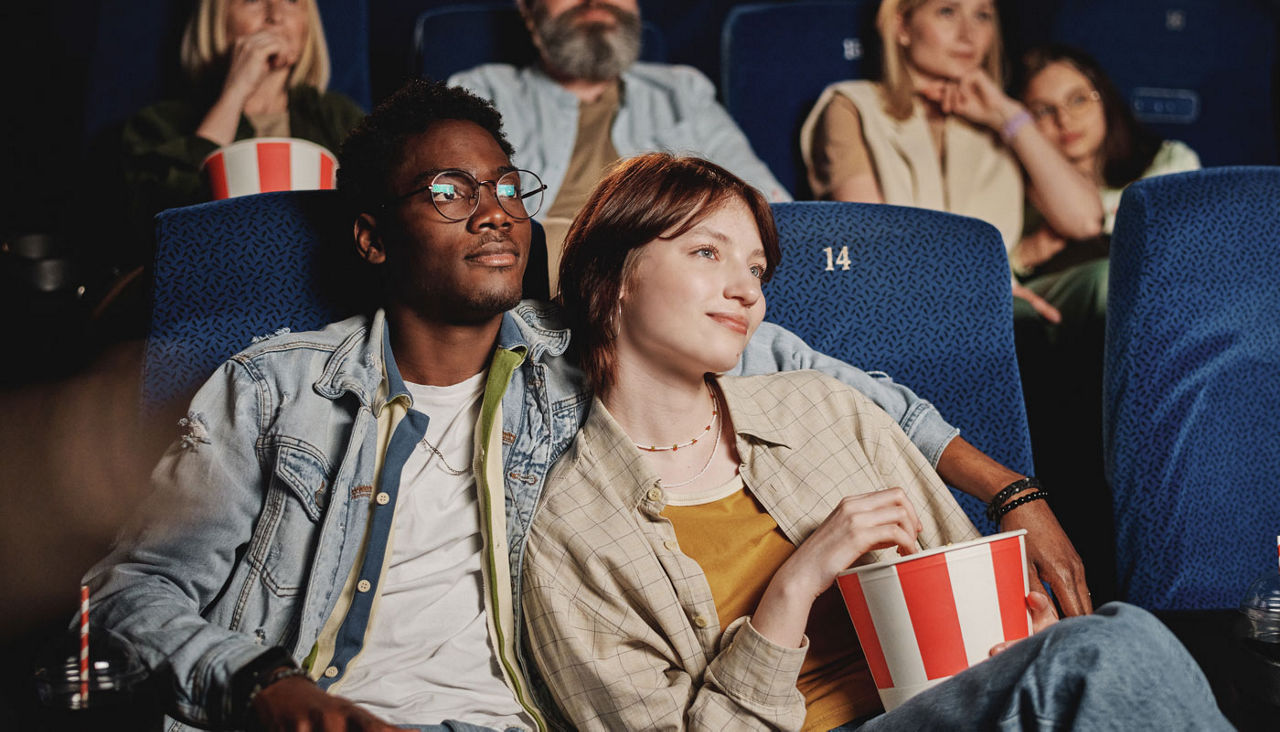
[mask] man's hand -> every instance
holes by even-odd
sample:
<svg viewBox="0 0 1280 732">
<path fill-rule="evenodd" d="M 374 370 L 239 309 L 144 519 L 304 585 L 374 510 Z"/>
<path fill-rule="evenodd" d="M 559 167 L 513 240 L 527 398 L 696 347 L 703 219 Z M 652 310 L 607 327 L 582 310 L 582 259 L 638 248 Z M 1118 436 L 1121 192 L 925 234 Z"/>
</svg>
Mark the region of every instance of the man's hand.
<svg viewBox="0 0 1280 732">
<path fill-rule="evenodd" d="M 1032 634 L 1039 632 L 1058 622 L 1058 617 L 1048 597 L 1040 592 L 1033 590 L 1026 596 L 1026 603 L 1031 616 Z M 989 658 L 1005 650 L 1019 641 L 1015 640 L 998 643 L 989 650 Z"/>
<path fill-rule="evenodd" d="M 258 722 L 258 729 L 270 732 L 343 732 L 351 731 L 370 732 L 393 732 L 398 729 L 341 697 L 327 694 L 307 678 L 290 676 L 268 686 L 253 698 L 252 711 Z"/>
<path fill-rule="evenodd" d="M 1083 565 L 1070 540 L 1065 534 L 1045 501 L 1033 501 L 1011 511 L 1001 519 L 1001 530 L 1027 529 L 1028 572 L 1031 589 L 1039 588 L 1042 577 L 1048 582 L 1067 615 L 1086 614 L 1092 612 Z M 999 464 L 970 444 L 962 437 L 955 437 L 944 450 L 937 463 L 938 472 L 945 482 L 987 503 L 1004 487 L 1025 476 Z"/>
<path fill-rule="evenodd" d="M 1011 511 L 1001 519 L 1000 530 L 1005 531 L 1026 529 L 1029 583 L 1032 589 L 1039 588 L 1042 579 L 1048 583 L 1066 615 L 1071 616 L 1091 613 L 1093 608 L 1081 559 L 1045 501 L 1033 501 Z"/>
</svg>

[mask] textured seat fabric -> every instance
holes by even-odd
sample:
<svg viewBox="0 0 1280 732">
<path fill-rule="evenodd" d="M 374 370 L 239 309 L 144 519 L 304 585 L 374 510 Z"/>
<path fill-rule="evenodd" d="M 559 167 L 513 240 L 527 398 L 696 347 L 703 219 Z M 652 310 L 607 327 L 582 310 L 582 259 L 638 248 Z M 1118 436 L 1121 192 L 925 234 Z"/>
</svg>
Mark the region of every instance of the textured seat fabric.
<svg viewBox="0 0 1280 732">
<path fill-rule="evenodd" d="M 1078 0 L 1062 4 L 1054 23 L 1054 39 L 1082 48 L 1094 55 L 1132 105 L 1138 117 L 1165 137 L 1184 141 L 1197 151 L 1204 165 L 1274 164 L 1277 160 L 1277 123 L 1273 90 L 1277 34 L 1277 10 L 1255 0 L 1152 0 L 1145 2 L 1118 2 L 1114 0 Z"/>
<path fill-rule="evenodd" d="M 226 359 L 251 343 L 253 338 L 268 335 L 285 328 L 295 331 L 315 329 L 349 315 L 354 308 L 350 292 L 366 286 L 352 243 L 352 222 L 337 191 L 303 191 L 251 195 L 164 211 L 157 217 L 154 304 L 144 363 L 143 406 L 156 409 L 189 396 Z M 547 298 L 545 237 L 539 224 L 533 222 L 532 243 L 525 281 L 526 297 Z"/>
<path fill-rule="evenodd" d="M 338 304 L 321 296 L 317 253 L 321 245 L 339 246 L 351 240 L 351 223 L 333 190 L 252 195 L 164 211 L 157 217 L 154 303 L 144 362 L 143 395 L 145 405 L 158 407 L 190 395 L 222 362 L 258 337 L 286 328 L 296 331 L 318 328 L 345 315 Z"/>
<path fill-rule="evenodd" d="M 1276 568 L 1275 537 L 1280 531 L 1280 167 L 1213 168 L 1138 181 L 1124 193 L 1112 242 L 1105 371 L 1104 444 L 1107 469 L 1114 493 L 1120 599 L 1154 610 L 1236 608 L 1253 578 Z"/>
<path fill-rule="evenodd" d="M 1033 475 L 1031 449 L 1012 335 L 1012 308 L 1007 259 L 998 230 L 976 219 L 922 209 L 872 204 L 808 202 L 774 204 L 783 255 L 781 267 L 765 288 L 768 319 L 789 328 L 816 349 L 870 372 L 881 371 L 933 402 L 966 439 L 1005 466 Z M 991 533 L 996 527 L 983 516 L 985 505 L 958 492 L 962 507 L 982 532 Z"/>
<path fill-rule="evenodd" d="M 840 80 L 865 78 L 869 66 L 866 59 L 874 32 L 874 16 L 878 3 L 874 0 L 802 0 L 798 2 L 745 5 L 734 8 L 725 21 L 721 43 L 721 88 L 727 110 L 749 139 L 755 152 L 794 196 L 805 197 L 808 187 L 799 148 L 800 127 L 825 87 Z"/>
<path fill-rule="evenodd" d="M 537 53 L 520 13 L 511 2 L 480 2 L 438 7 L 423 12 L 416 21 L 413 46 L 417 72 L 423 77 L 443 81 L 453 74 L 486 63 L 503 63 L 518 66 L 530 65 L 537 60 Z M 645 22 L 642 26 L 641 61 L 666 62 L 666 51 L 661 32 L 653 24 Z"/>
</svg>

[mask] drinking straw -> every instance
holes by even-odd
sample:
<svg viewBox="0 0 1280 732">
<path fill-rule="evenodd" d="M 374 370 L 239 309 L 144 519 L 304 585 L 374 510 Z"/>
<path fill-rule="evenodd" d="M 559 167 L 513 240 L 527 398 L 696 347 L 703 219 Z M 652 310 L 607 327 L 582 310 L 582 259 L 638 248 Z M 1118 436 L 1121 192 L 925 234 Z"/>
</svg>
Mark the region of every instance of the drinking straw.
<svg viewBox="0 0 1280 732">
<path fill-rule="evenodd" d="M 80 646 L 79 659 L 80 707 L 84 709 L 88 705 L 89 685 L 89 588 L 83 584 L 80 589 Z"/>
</svg>

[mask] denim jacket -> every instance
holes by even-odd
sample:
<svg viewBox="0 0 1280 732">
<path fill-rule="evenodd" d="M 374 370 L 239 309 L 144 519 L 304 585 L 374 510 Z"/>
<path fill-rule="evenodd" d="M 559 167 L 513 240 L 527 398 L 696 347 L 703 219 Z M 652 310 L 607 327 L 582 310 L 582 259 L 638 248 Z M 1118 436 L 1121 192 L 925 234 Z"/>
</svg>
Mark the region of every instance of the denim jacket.
<svg viewBox="0 0 1280 732">
<path fill-rule="evenodd" d="M 715 100 L 715 87 L 709 79 L 692 67 L 638 62 L 622 73 L 620 104 L 612 126 L 612 140 L 617 153 L 624 158 L 651 151 L 666 151 L 678 154 L 693 154 L 714 161 L 758 188 L 770 201 L 790 201 L 790 195 L 753 151 L 745 135 L 724 108 Z M 487 64 L 453 75 L 447 83 L 467 88 L 490 101 L 502 113 L 504 132 L 515 149 L 514 164 L 537 172 L 547 186 L 546 200 L 554 201 L 565 179 L 577 134 L 579 99 L 536 66 L 520 68 L 502 64 Z"/>
<path fill-rule="evenodd" d="M 283 335 L 260 341 L 230 359 L 196 394 L 176 440 L 152 474 L 154 493 L 109 554 L 85 579 L 92 589 L 94 622 L 120 633 L 135 646 L 148 669 L 160 678 L 174 715 L 189 723 L 221 727 L 236 725 L 230 680 L 236 671 L 275 645 L 301 660 L 309 653 L 364 545 L 382 538 L 368 532 L 378 456 L 375 424 L 386 393 L 383 373 L 396 373 L 381 311 L 371 319 L 359 316 L 314 332 Z M 501 399 L 505 513 L 514 627 L 498 628 L 520 648 L 520 577 L 525 537 L 548 470 L 573 440 L 591 402 L 579 370 L 563 356 L 570 337 L 558 324 L 553 306 L 526 300 L 503 317 L 497 348 L 522 356 Z M 932 462 L 955 433 L 929 404 L 886 378 L 876 378 L 813 351 L 788 331 L 765 323 L 749 345 L 735 373 L 760 373 L 793 368 L 818 368 L 846 381 L 885 408 Z M 524 673 L 517 669 L 514 683 L 528 685 Z"/>
</svg>

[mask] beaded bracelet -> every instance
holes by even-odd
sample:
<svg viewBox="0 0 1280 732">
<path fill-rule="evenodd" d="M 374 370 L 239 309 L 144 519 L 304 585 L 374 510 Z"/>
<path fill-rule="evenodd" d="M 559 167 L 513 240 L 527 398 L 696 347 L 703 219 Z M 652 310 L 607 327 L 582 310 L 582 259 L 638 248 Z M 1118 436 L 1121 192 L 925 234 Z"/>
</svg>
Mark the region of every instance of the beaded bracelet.
<svg viewBox="0 0 1280 732">
<path fill-rule="evenodd" d="M 1000 130 L 1000 134 L 1003 141 L 1007 144 L 1011 142 L 1024 125 L 1032 121 L 1032 116 L 1029 111 L 1023 109 L 1004 123 Z"/>
<path fill-rule="evenodd" d="M 1049 495 L 1047 491 L 1042 490 L 1018 498 L 1001 507 L 998 512 L 997 519 L 1001 518 L 1008 513 L 1022 505 L 1038 500 L 1046 499 Z"/>
<path fill-rule="evenodd" d="M 997 518 L 999 509 L 1012 496 L 1024 490 L 1030 489 L 1043 490 L 1043 486 L 1035 476 L 1028 476 L 1010 484 L 997 493 L 989 502 L 986 509 L 986 517 L 994 522 Z"/>
</svg>

